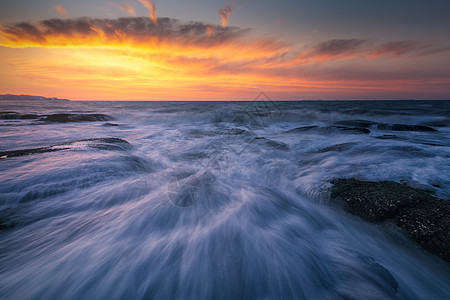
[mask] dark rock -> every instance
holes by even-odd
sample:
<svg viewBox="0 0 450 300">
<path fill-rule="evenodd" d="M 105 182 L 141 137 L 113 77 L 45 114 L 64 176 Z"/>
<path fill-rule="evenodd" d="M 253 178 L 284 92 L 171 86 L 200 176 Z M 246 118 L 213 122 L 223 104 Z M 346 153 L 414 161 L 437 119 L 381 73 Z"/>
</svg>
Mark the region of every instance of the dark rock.
<svg viewBox="0 0 450 300">
<path fill-rule="evenodd" d="M 209 157 L 208 153 L 202 152 L 187 152 L 182 154 L 181 157 L 188 160 L 194 160 L 207 158 Z"/>
<path fill-rule="evenodd" d="M 38 115 L 34 114 L 22 114 L 15 112 L 0 112 L 0 119 L 7 119 L 11 120 L 24 119 L 37 119 L 38 117 Z"/>
<path fill-rule="evenodd" d="M 270 147 L 278 149 L 278 150 L 287 151 L 289 150 L 289 146 L 287 144 L 280 142 L 279 142 L 262 137 L 255 137 L 254 142 L 260 145 L 261 145 Z"/>
<path fill-rule="evenodd" d="M 239 128 L 230 128 L 232 129 L 228 129 L 224 131 L 224 134 L 233 135 L 237 135 L 250 134 L 250 132 L 246 130 Z"/>
<path fill-rule="evenodd" d="M 20 119 L 37 119 L 38 117 L 38 115 L 34 114 L 23 114 L 25 115 L 20 115 Z"/>
<path fill-rule="evenodd" d="M 296 128 L 283 132 L 284 133 L 300 133 L 310 131 L 316 131 L 320 132 L 329 133 L 329 132 L 337 129 L 337 130 L 350 133 L 356 133 L 369 134 L 370 130 L 366 128 L 354 127 L 343 126 L 339 125 L 340 126 L 320 127 L 316 126 L 312 125 L 314 126 L 305 126 Z"/>
<path fill-rule="evenodd" d="M 284 133 L 296 133 L 308 131 L 312 129 L 315 129 L 319 127 L 316 126 L 305 126 L 296 128 L 283 132 Z"/>
<path fill-rule="evenodd" d="M 0 112 L 0 119 L 18 119 L 20 118 L 20 114 L 16 112 L 9 111 L 7 112 Z"/>
<path fill-rule="evenodd" d="M 97 142 L 89 145 L 89 147 L 98 149 L 103 150 L 117 150 L 122 151 L 131 148 L 131 145 L 125 140 L 118 138 L 94 138 L 90 139 L 87 139 L 72 141 L 46 147 L 19 150 L 3 151 L 0 152 L 0 159 L 3 159 L 11 157 L 23 156 L 28 155 L 40 153 L 52 152 L 71 149 L 68 147 L 62 147 L 69 145 L 80 142 Z"/>
<path fill-rule="evenodd" d="M 120 125 L 118 124 L 108 122 L 104 124 L 103 125 L 103 126 L 108 127 L 116 127 Z"/>
<path fill-rule="evenodd" d="M 344 204 L 347 210 L 351 213 L 359 216 L 369 221 L 381 221 L 391 219 L 411 237 L 414 241 L 425 249 L 450 262 L 450 201 L 437 198 L 431 195 L 429 191 L 412 188 L 406 185 L 390 181 L 371 182 L 369 181 L 361 181 L 354 179 L 337 179 L 330 182 L 334 185 L 331 189 L 331 198 L 339 201 Z"/>
<path fill-rule="evenodd" d="M 7 208 L 5 209 L 1 209 L 0 212 L 0 230 L 4 230 L 9 229 L 16 227 L 20 224 L 20 220 L 22 220 L 18 217 L 17 210 L 13 208 Z"/>
<path fill-rule="evenodd" d="M 78 140 L 66 143 L 65 144 L 80 142 L 89 141 L 95 141 L 107 143 L 114 144 L 125 144 L 130 145 L 128 141 L 118 138 L 93 138 L 89 139 L 86 139 Z"/>
<path fill-rule="evenodd" d="M 430 132 L 435 132 L 437 130 L 428 126 L 420 125 L 395 124 L 389 124 L 379 123 L 371 121 L 365 120 L 346 120 L 342 121 L 337 121 L 335 124 L 343 126 L 347 126 L 353 128 L 366 129 L 370 127 L 375 127 L 380 130 L 404 131 Z"/>
<path fill-rule="evenodd" d="M 437 130 L 433 128 L 427 126 L 419 125 L 396 124 L 395 124 L 378 124 L 377 127 L 380 130 L 404 131 L 428 132 L 436 132 Z"/>
<path fill-rule="evenodd" d="M 186 133 L 192 137 L 197 138 L 202 138 L 207 136 L 209 137 L 216 136 L 222 134 L 222 132 L 213 130 L 208 130 L 195 129 L 191 129 L 186 131 Z"/>
<path fill-rule="evenodd" d="M 390 139 L 397 140 L 401 140 L 401 138 L 400 138 L 395 135 L 384 135 L 380 136 L 376 136 L 375 138 L 380 139 Z"/>
<path fill-rule="evenodd" d="M 73 122 L 84 122 L 105 121 L 109 121 L 114 119 L 110 116 L 102 114 L 53 114 L 51 115 L 45 115 L 40 117 L 40 120 L 45 121 L 62 123 Z"/>
<path fill-rule="evenodd" d="M 125 140 L 118 138 L 93 138 L 91 139 L 87 139 L 74 141 L 63 144 L 59 144 L 61 145 L 72 144 L 80 142 L 95 142 L 97 143 L 92 143 L 88 145 L 90 148 L 100 149 L 98 150 L 119 151 L 124 151 L 131 148 L 131 145 Z"/>
<path fill-rule="evenodd" d="M 323 148 L 318 151 L 318 153 L 323 153 L 333 151 L 343 151 L 348 149 L 352 147 L 351 146 L 355 144 L 356 143 L 349 142 L 351 143 L 345 143 L 337 144 Z"/>
<path fill-rule="evenodd" d="M 335 126 L 336 129 L 343 131 L 345 131 L 353 133 L 369 134 L 370 132 L 370 130 L 366 128 L 353 127 L 341 126 Z"/>
<path fill-rule="evenodd" d="M 395 223 L 406 232 L 418 244 L 424 248 L 450 262 L 450 211 L 448 205 L 437 205 L 434 203 L 424 202 L 423 204 L 416 207 L 401 207 L 395 216 Z"/>
<path fill-rule="evenodd" d="M 7 114 L 19 114 L 17 112 L 11 111 L 2 111 L 1 113 L 0 111 L 0 115 Z"/>
<path fill-rule="evenodd" d="M 55 151 L 66 150 L 70 148 L 56 148 L 46 147 L 42 147 L 40 148 L 24 149 L 20 150 L 2 151 L 0 153 L 0 159 L 5 159 L 5 158 L 21 156 L 29 155 L 39 153 L 53 152 Z"/>
<path fill-rule="evenodd" d="M 102 114 L 54 114 L 48 115 L 26 114 L 22 114 L 15 112 L 0 112 L 0 119 L 37 119 L 40 121 L 44 121 L 61 123 L 74 122 L 82 122 L 105 121 L 109 121 L 114 119 L 110 116 Z M 114 124 L 109 126 L 118 126 Z M 106 124 L 111 124 L 110 122 Z"/>
<path fill-rule="evenodd" d="M 336 122 L 337 125 L 341 125 L 355 127 L 364 128 L 368 128 L 379 123 L 371 121 L 365 120 L 346 120 L 344 121 L 340 121 Z"/>
</svg>

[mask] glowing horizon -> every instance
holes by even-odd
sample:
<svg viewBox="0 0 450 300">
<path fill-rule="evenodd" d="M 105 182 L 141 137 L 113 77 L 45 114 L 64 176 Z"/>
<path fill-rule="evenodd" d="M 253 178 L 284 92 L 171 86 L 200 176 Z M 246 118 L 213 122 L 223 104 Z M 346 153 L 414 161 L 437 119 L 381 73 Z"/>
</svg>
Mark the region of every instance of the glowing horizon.
<svg viewBox="0 0 450 300">
<path fill-rule="evenodd" d="M 221 25 L 199 21 L 185 21 L 157 16 L 154 1 L 140 1 L 148 10 L 148 17 L 136 17 L 136 11 L 130 3 L 109 3 L 109 6 L 119 8 L 130 16 L 114 18 L 69 17 L 70 11 L 59 5 L 55 6 L 56 10 L 65 19 L 55 18 L 34 22 L 18 22 L 0 25 L 0 93 L 41 95 L 76 100 L 251 100 L 261 91 L 267 91 L 275 100 L 319 99 L 450 99 L 450 72 L 447 65 L 450 55 L 450 46 L 443 43 L 415 40 L 384 40 L 369 38 L 333 38 L 298 41 L 292 41 L 277 35 L 257 35 L 254 30 L 230 25 L 229 20 L 233 5 L 225 5 L 219 11 Z"/>
</svg>

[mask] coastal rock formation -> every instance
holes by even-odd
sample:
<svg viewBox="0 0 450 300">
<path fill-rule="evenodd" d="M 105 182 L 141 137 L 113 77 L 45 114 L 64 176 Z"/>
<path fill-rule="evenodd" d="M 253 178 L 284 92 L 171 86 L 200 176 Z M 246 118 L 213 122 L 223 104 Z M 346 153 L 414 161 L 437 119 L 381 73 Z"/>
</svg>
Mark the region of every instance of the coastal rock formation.
<svg viewBox="0 0 450 300">
<path fill-rule="evenodd" d="M 0 112 L 0 119 L 14 120 L 17 119 L 27 119 L 39 121 L 52 122 L 60 123 L 77 122 L 85 122 L 106 121 L 110 121 L 114 119 L 114 118 L 108 115 L 102 114 L 54 114 L 46 115 L 26 114 L 22 114 L 15 112 Z"/>
<path fill-rule="evenodd" d="M 87 147 L 101 150 L 122 151 L 126 150 L 131 148 L 131 144 L 125 140 L 118 138 L 107 137 L 109 138 L 95 138 L 79 140 L 67 142 L 45 147 L 26 149 L 4 151 L 0 151 L 0 159 L 29 155 L 40 153 L 53 152 L 55 151 L 70 150 L 72 146 L 83 144 Z"/>
<path fill-rule="evenodd" d="M 336 122 L 337 125 L 349 126 L 355 128 L 364 129 L 371 128 L 375 128 L 379 130 L 400 131 L 428 132 L 437 132 L 437 130 L 431 127 L 422 125 L 397 124 L 391 124 L 381 123 L 365 120 L 345 120 Z"/>
<path fill-rule="evenodd" d="M 427 191 L 413 188 L 404 184 L 400 184 L 392 181 L 382 181 L 378 182 L 362 181 L 354 179 L 335 179 L 330 182 L 334 185 L 331 189 L 331 198 L 344 204 L 345 208 L 350 212 L 372 222 L 387 220 L 393 220 L 408 236 L 425 249 L 439 256 L 445 260 L 450 262 L 450 202 L 433 196 Z"/>
<path fill-rule="evenodd" d="M 24 94 L 19 95 L 9 94 L 0 94 L 0 100 L 30 100 L 57 101 L 64 101 L 66 102 L 71 100 L 67 99 L 62 99 L 55 97 L 48 97 L 29 95 L 22 95 Z"/>
</svg>

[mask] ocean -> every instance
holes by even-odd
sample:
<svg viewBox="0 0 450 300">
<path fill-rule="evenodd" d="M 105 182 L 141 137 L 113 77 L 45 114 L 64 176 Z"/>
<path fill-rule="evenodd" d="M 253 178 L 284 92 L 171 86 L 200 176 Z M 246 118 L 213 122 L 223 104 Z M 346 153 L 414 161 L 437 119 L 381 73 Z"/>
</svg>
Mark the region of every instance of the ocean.
<svg viewBox="0 0 450 300">
<path fill-rule="evenodd" d="M 370 223 L 345 211 L 329 199 L 330 181 L 337 178 L 352 178 L 375 181 L 390 180 L 429 190 L 442 199 L 450 199 L 450 101 L 302 101 L 186 102 L 12 101 L 0 100 L 0 299 L 371 299 L 450 299 L 450 264 L 417 246 L 400 230 L 389 222 Z"/>
</svg>

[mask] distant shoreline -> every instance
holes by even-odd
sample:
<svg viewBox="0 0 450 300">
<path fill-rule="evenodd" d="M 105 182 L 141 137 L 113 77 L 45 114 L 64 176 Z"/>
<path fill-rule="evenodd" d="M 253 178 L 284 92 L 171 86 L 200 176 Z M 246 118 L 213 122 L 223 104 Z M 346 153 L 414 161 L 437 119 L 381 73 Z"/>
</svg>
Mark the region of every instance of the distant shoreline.
<svg viewBox="0 0 450 300">
<path fill-rule="evenodd" d="M 55 97 L 47 97 L 30 95 L 26 95 L 20 94 L 22 95 L 7 94 L 3 94 L 1 95 L 0 96 L 0 100 L 36 100 L 55 101 L 71 101 L 68 99 L 62 99 Z"/>
</svg>

